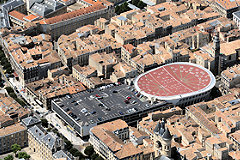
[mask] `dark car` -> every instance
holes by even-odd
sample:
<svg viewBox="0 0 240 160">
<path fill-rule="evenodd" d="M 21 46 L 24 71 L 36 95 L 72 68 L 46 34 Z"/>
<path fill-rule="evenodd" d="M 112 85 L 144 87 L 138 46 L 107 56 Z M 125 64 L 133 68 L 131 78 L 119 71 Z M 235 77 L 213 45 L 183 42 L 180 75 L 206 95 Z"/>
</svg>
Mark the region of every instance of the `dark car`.
<svg viewBox="0 0 240 160">
<path fill-rule="evenodd" d="M 91 114 L 95 114 L 96 112 L 97 111 L 92 111 Z"/>
<path fill-rule="evenodd" d="M 125 100 L 123 101 L 127 104 L 129 104 L 129 100 Z"/>
</svg>

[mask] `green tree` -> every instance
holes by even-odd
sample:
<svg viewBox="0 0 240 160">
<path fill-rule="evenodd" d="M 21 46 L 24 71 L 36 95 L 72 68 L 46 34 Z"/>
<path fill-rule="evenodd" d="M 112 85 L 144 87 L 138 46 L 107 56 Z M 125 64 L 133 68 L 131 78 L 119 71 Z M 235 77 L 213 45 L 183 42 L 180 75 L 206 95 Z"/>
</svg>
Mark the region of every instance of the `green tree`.
<svg viewBox="0 0 240 160">
<path fill-rule="evenodd" d="M 99 156 L 98 154 L 94 153 L 91 155 L 91 159 L 94 160 Z"/>
<path fill-rule="evenodd" d="M 119 12 L 120 8 L 121 7 L 117 6 L 115 8 L 115 12 Z"/>
<path fill-rule="evenodd" d="M 10 87 L 5 87 L 5 89 L 6 89 L 8 93 L 14 92 L 14 90 Z"/>
<path fill-rule="evenodd" d="M 79 157 L 79 159 L 84 158 L 84 155 L 75 148 L 72 148 L 68 151 L 75 157 Z"/>
<path fill-rule="evenodd" d="M 8 156 L 3 159 L 5 160 L 13 160 L 15 158 L 11 155 L 8 155 Z"/>
<path fill-rule="evenodd" d="M 11 67 L 11 64 L 8 62 L 4 64 L 3 68 L 6 69 Z"/>
<path fill-rule="evenodd" d="M 141 10 L 142 9 L 147 6 L 144 2 L 140 1 L 139 1 L 137 5 L 137 8 L 138 6 Z"/>
<path fill-rule="evenodd" d="M 18 98 L 14 99 L 22 106 L 25 106 L 27 104 L 25 102 Z"/>
<path fill-rule="evenodd" d="M 16 157 L 16 153 L 21 150 L 21 149 L 20 145 L 16 144 L 13 144 L 11 147 L 12 150 L 15 154 Z"/>
<path fill-rule="evenodd" d="M 5 55 L 1 50 L 0 53 L 0 58 L 1 60 L 4 56 L 5 58 Z"/>
<path fill-rule="evenodd" d="M 128 7 L 128 4 L 129 3 L 125 2 L 119 6 L 116 6 L 115 11 L 115 13 L 119 15 L 120 14 L 129 10 L 131 9 Z"/>
<path fill-rule="evenodd" d="M 64 139 L 66 151 L 67 149 L 69 151 L 73 146 L 73 144 L 69 141 L 66 139 Z"/>
<path fill-rule="evenodd" d="M 6 69 L 6 73 L 10 74 L 14 72 L 11 67 L 9 67 Z"/>
<path fill-rule="evenodd" d="M 17 96 L 14 92 L 10 92 L 9 95 L 11 97 L 15 99 L 17 98 Z"/>
<path fill-rule="evenodd" d="M 43 118 L 44 119 L 41 119 L 42 126 L 46 128 L 48 127 L 48 123 L 47 119 Z"/>
<path fill-rule="evenodd" d="M 128 3 L 126 2 L 125 1 L 122 5 L 123 11 L 127 11 L 129 7 L 128 8 Z"/>
<path fill-rule="evenodd" d="M 28 159 L 30 158 L 30 154 L 29 156 L 26 152 L 19 152 L 18 154 L 18 158 L 21 159 L 21 158 Z"/>
<path fill-rule="evenodd" d="M 136 6 L 138 4 L 139 0 L 132 0 L 131 3 Z"/>
<path fill-rule="evenodd" d="M 84 151 L 84 152 L 89 158 L 94 152 L 93 146 L 87 146 Z"/>
<path fill-rule="evenodd" d="M 6 57 L 2 57 L 1 60 L 1 65 L 5 65 L 3 64 L 8 63 L 8 61 Z"/>
<path fill-rule="evenodd" d="M 100 156 L 99 156 L 94 160 L 105 160 Z"/>
</svg>

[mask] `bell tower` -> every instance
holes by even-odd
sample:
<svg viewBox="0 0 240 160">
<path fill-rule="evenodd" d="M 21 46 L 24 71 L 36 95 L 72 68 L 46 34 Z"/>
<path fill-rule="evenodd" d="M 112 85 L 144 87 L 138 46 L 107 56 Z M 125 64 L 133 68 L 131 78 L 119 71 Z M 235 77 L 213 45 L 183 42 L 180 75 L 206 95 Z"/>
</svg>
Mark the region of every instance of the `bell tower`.
<svg viewBox="0 0 240 160">
<path fill-rule="evenodd" d="M 212 46 L 214 61 L 214 74 L 215 76 L 220 74 L 221 70 L 221 66 L 220 51 L 220 46 L 219 33 L 215 31 L 214 33 L 213 40 L 213 48 Z"/>
</svg>

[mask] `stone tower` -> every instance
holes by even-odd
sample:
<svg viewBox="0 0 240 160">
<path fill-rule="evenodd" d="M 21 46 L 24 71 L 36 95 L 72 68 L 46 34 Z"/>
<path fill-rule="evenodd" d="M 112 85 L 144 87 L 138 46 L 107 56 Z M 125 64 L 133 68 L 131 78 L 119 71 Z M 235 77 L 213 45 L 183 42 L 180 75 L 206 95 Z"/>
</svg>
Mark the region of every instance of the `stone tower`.
<svg viewBox="0 0 240 160">
<path fill-rule="evenodd" d="M 154 130 L 154 145 L 155 155 L 156 157 L 160 157 L 162 155 L 169 157 L 171 157 L 171 144 L 172 136 L 169 131 L 165 124 L 164 120 L 160 121 L 162 122 L 158 122 Z"/>
<path fill-rule="evenodd" d="M 221 71 L 221 67 L 220 54 L 220 45 L 219 34 L 218 32 L 214 32 L 213 41 L 213 48 L 212 46 L 214 61 L 214 75 L 219 75 Z"/>
</svg>

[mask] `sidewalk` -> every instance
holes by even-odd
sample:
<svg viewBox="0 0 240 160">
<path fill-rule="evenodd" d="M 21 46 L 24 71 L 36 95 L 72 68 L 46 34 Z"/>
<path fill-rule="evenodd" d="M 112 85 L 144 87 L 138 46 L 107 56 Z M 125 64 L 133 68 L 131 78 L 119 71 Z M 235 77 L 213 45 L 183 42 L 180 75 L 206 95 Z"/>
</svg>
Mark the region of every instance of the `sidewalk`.
<svg viewBox="0 0 240 160">
<path fill-rule="evenodd" d="M 57 128 L 59 132 L 65 136 L 72 144 L 77 146 L 81 145 L 81 146 L 85 145 L 86 141 L 85 143 L 80 137 L 78 137 L 73 133 L 65 126 L 63 124 L 59 118 L 57 117 L 55 113 L 51 113 L 46 116 L 46 118 L 50 124 L 51 123 L 55 128 Z"/>
<path fill-rule="evenodd" d="M 31 156 L 30 159 L 31 160 L 42 160 L 44 159 L 40 158 L 38 154 L 33 152 L 28 148 L 30 147 L 25 147 L 27 148 L 23 148 L 22 151 L 24 151 Z"/>
<path fill-rule="evenodd" d="M 22 89 L 24 89 L 18 81 L 13 78 L 10 78 L 9 80 L 10 84 L 11 82 L 13 86 L 14 85 L 25 100 L 32 106 L 34 111 L 36 111 L 36 110 L 43 114 L 48 112 L 48 110 L 47 110 L 44 108 L 43 108 L 37 104 L 32 96 L 28 95 L 27 94 L 26 92 L 22 92 Z"/>
</svg>

